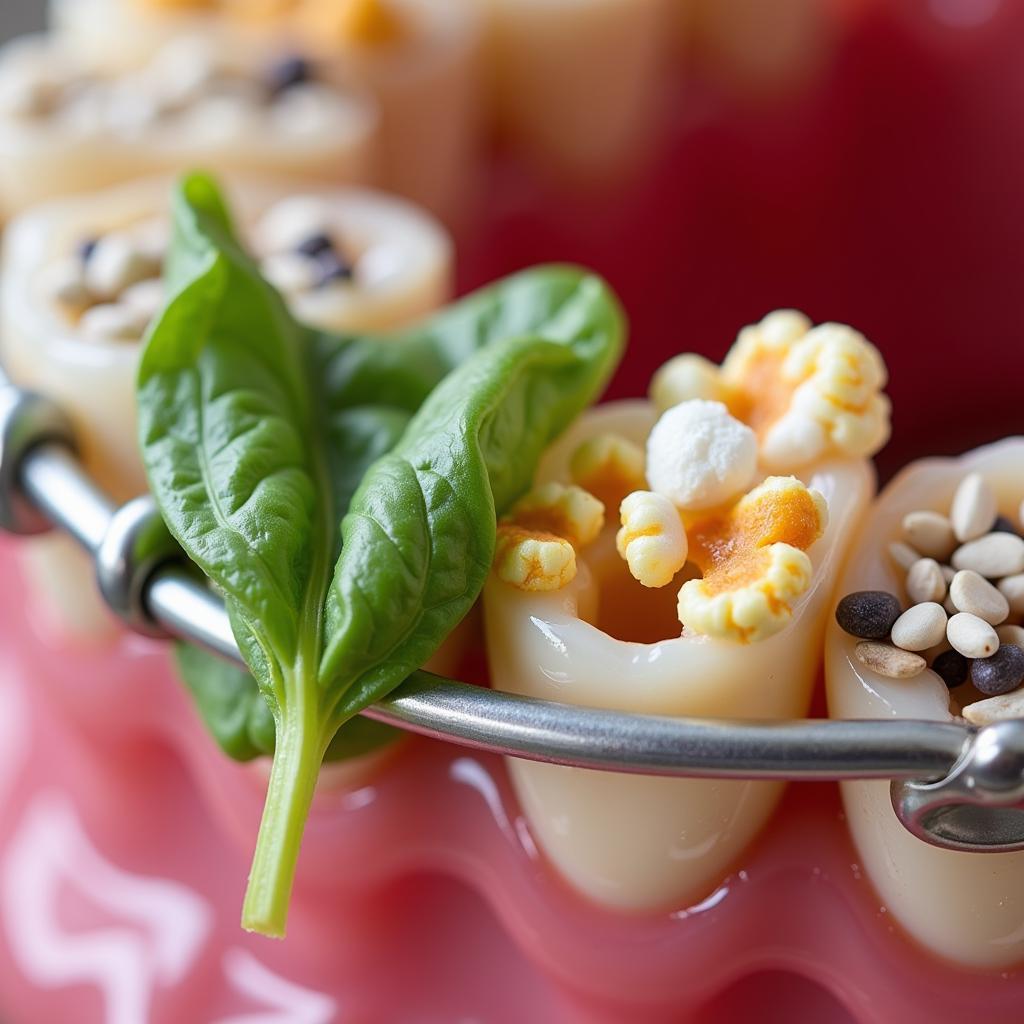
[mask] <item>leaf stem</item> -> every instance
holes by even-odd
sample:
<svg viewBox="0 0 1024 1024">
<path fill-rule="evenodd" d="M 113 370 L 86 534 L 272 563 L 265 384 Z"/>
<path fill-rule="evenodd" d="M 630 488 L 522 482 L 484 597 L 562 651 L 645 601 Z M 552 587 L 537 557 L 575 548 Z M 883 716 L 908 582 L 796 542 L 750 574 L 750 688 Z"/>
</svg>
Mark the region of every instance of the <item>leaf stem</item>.
<svg viewBox="0 0 1024 1024">
<path fill-rule="evenodd" d="M 323 755 L 317 718 L 316 685 L 314 680 L 308 683 L 299 682 L 292 694 L 311 691 L 311 699 L 290 701 L 282 710 L 265 804 L 242 911 L 242 925 L 246 930 L 277 938 L 284 938 L 289 904 L 305 825 L 312 803 Z"/>
</svg>

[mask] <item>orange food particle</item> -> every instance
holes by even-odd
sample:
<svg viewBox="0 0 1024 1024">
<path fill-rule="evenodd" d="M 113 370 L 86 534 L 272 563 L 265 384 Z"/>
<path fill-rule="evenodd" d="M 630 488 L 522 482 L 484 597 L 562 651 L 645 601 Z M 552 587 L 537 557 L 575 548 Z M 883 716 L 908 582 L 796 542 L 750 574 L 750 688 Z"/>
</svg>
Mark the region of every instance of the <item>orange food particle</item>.
<svg viewBox="0 0 1024 1024">
<path fill-rule="evenodd" d="M 404 35 L 404 27 L 401 20 L 384 0 L 306 0 L 304 21 L 310 32 L 320 39 L 358 46 L 380 46 L 395 42 Z"/>
<path fill-rule="evenodd" d="M 777 543 L 783 543 L 805 551 L 820 537 L 824 529 L 823 514 L 812 492 L 794 479 L 791 483 L 784 478 L 771 478 L 730 507 L 721 508 L 688 525 L 689 559 L 700 568 L 708 595 L 735 590 L 760 580 L 771 561 L 766 548 Z"/>
</svg>

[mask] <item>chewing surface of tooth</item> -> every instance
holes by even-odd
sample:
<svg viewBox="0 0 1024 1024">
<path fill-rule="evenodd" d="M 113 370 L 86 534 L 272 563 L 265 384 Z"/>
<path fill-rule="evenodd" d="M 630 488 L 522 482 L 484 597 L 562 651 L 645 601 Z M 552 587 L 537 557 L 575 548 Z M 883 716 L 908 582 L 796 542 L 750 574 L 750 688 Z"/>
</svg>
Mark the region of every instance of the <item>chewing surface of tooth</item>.
<svg viewBox="0 0 1024 1024">
<path fill-rule="evenodd" d="M 646 488 L 645 456 L 643 447 L 614 434 L 604 434 L 588 439 L 573 452 L 570 465 L 571 480 L 590 492 L 604 504 L 606 509 L 614 512 L 629 493 Z"/>
<path fill-rule="evenodd" d="M 731 394 L 733 412 L 753 427 L 759 436 L 761 462 L 772 471 L 791 470 L 831 454 L 855 457 L 871 455 L 884 445 L 890 433 L 890 403 L 881 390 L 887 382 L 887 370 L 879 352 L 859 333 L 844 325 L 828 323 L 812 328 L 805 316 L 791 311 L 780 311 L 743 330 L 722 366 L 723 379 Z"/>
<path fill-rule="evenodd" d="M 635 491 L 621 503 L 620 516 L 622 525 L 616 536 L 616 546 L 619 554 L 626 561 L 632 575 L 645 587 L 661 587 L 667 585 L 685 564 L 688 551 L 687 537 L 678 510 L 667 498 L 654 492 Z"/>
<path fill-rule="evenodd" d="M 675 637 L 648 644 L 616 639 L 608 628 L 646 625 L 653 599 L 669 630 L 675 619 L 673 589 L 645 590 L 631 576 L 615 548 L 615 522 L 608 523 L 599 540 L 579 555 L 577 578 L 556 593 L 528 594 L 490 579 L 485 596 L 485 616 L 493 684 L 502 690 L 581 705 L 653 714 L 776 719 L 805 715 L 818 668 L 818 642 L 837 570 L 873 485 L 870 467 L 859 460 L 822 464 L 807 481 L 825 495 L 834 514 L 824 536 L 809 552 L 814 568 L 812 583 L 785 630 L 764 641 L 756 650 L 708 637 Z M 577 891 L 606 906 L 631 911 L 681 906 L 704 897 L 716 887 L 770 815 L 782 788 L 778 784 L 626 776 L 509 760 L 509 769 L 532 833 L 549 862 Z M 571 455 L 588 437 L 611 432 L 641 444 L 657 415 L 647 402 L 618 402 L 590 411 L 546 455 L 538 480 L 568 480 Z"/>
<path fill-rule="evenodd" d="M 791 616 L 794 602 L 811 585 L 812 563 L 806 552 L 823 533 L 829 520 L 825 499 L 794 478 L 771 477 L 742 498 L 732 509 L 692 522 L 688 530 L 692 543 L 690 558 L 702 570 L 703 578 L 685 582 L 678 595 L 679 621 L 696 633 L 747 643 L 762 640 L 783 628 Z"/>
<path fill-rule="evenodd" d="M 847 816 L 861 862 L 890 916 L 927 949 L 961 965 L 1001 970 L 1024 959 L 1024 853 L 978 855 L 936 849 L 909 835 L 892 812 L 887 781 L 842 783 Z M 858 539 L 857 557 L 849 559 L 836 595 L 862 590 L 899 592 L 903 572 L 886 557 L 885 546 L 900 533 L 903 517 L 921 508 L 947 513 L 955 491 L 968 472 L 979 471 L 992 486 L 1002 511 L 1012 517 L 1024 491 L 1020 468 L 1024 463 L 1024 439 L 1013 439 L 978 450 L 956 460 L 928 460 L 911 466 L 892 482 L 876 504 Z M 826 639 L 826 675 L 830 715 L 842 718 L 916 718 L 951 721 L 948 689 L 936 673 L 928 669 L 911 679 L 887 679 L 855 660 L 853 649 L 857 642 L 831 623 Z M 997 705 L 984 700 L 977 708 L 970 716 L 990 715 Z M 1005 706 L 1016 694 L 990 699 Z"/>
<path fill-rule="evenodd" d="M 3 270 L 0 280 L 0 361 L 16 383 L 52 397 L 72 416 L 85 465 L 93 479 L 118 502 L 147 491 L 136 440 L 134 390 L 139 347 L 130 341 L 86 341 L 76 319 L 78 308 L 63 308 L 48 269 L 72 257 L 81 241 L 101 232 L 140 228 L 139 244 L 152 242 L 154 216 L 166 217 L 170 181 L 160 178 L 44 205 L 10 222 L 3 236 Z M 354 245 L 364 277 L 352 288 L 310 293 L 294 306 L 298 318 L 342 330 L 386 330 L 416 319 L 444 302 L 450 294 L 452 247 L 447 233 L 430 217 L 408 204 L 367 190 L 337 190 L 283 200 L 283 189 L 239 182 L 229 189 L 241 226 L 265 227 L 276 218 L 311 208 Z M 114 620 L 100 607 L 90 569 L 65 539 L 49 537 L 36 543 L 30 574 L 54 605 L 54 615 L 85 636 L 109 635 Z M 133 295 L 122 294 L 125 307 L 153 301 L 153 296 Z M 141 337 L 145 324 L 136 322 L 133 337 Z"/>
</svg>

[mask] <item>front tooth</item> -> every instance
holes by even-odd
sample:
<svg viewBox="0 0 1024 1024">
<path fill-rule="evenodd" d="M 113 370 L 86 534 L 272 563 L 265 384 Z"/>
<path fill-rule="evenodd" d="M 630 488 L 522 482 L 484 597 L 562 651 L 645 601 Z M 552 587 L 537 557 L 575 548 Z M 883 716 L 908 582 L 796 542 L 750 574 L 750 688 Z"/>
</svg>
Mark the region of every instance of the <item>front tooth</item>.
<svg viewBox="0 0 1024 1024">
<path fill-rule="evenodd" d="M 982 855 L 937 849 L 915 838 L 901 826 L 892 810 L 887 781 L 845 782 L 842 787 L 848 822 L 862 863 L 887 911 L 919 942 L 942 957 L 970 967 L 1001 968 L 1024 960 L 1024 853 Z M 849 560 L 835 595 L 862 590 L 901 591 L 901 575 L 885 554 L 887 544 L 899 536 L 903 517 L 921 508 L 947 512 L 958 485 L 968 473 L 978 472 L 993 486 L 1001 510 L 1013 516 L 1024 494 L 1024 439 L 1014 439 L 976 450 L 956 460 L 930 460 L 910 466 L 891 483 L 879 498 L 859 538 L 860 557 Z M 831 622 L 826 642 L 826 674 L 830 715 L 840 718 L 915 718 L 952 721 L 947 687 L 930 669 L 911 679 L 888 679 L 867 669 L 852 656 L 857 641 Z"/>
<path fill-rule="evenodd" d="M 778 719 L 804 716 L 818 671 L 821 632 L 835 578 L 852 531 L 874 488 L 871 470 L 863 460 L 848 460 L 823 464 L 806 481 L 826 496 L 832 517 L 826 534 L 810 551 L 816 571 L 813 582 L 785 630 L 751 647 L 698 636 L 644 643 L 620 641 L 603 629 L 650 628 L 652 637 L 678 634 L 674 586 L 651 592 L 634 581 L 616 552 L 614 515 L 598 543 L 580 553 L 578 577 L 562 591 L 546 594 L 525 593 L 491 579 L 485 592 L 485 621 L 493 684 L 500 689 L 568 703 L 660 715 Z M 778 783 L 654 778 L 607 773 L 511 760 L 510 773 L 534 835 L 551 861 L 577 890 L 605 905 L 627 911 L 677 906 L 714 888 L 769 817 L 783 788 Z M 570 455 L 586 438 L 601 433 L 618 434 L 642 445 L 657 415 L 646 402 L 619 402 L 588 413 L 545 458 L 538 480 L 568 479 Z"/>
<path fill-rule="evenodd" d="M 118 502 L 146 492 L 147 486 L 136 444 L 134 388 L 142 324 L 131 341 L 87 336 L 79 315 L 93 298 L 83 277 L 80 289 L 68 291 L 69 266 L 81 241 L 101 233 L 129 233 L 139 248 L 159 247 L 171 182 L 157 178 L 89 195 L 46 204 L 13 220 L 5 232 L 3 270 L 0 280 L 0 361 L 15 383 L 54 398 L 72 417 L 85 466 L 94 480 Z M 329 190 L 285 198 L 285 191 L 240 182 L 230 190 L 242 224 L 249 224 L 258 244 L 260 220 L 304 204 L 316 208 L 321 227 L 351 241 L 355 272 L 351 287 L 303 293 L 291 303 L 299 319 L 340 331 L 385 331 L 413 320 L 445 302 L 451 291 L 452 245 L 447 234 L 433 218 L 409 203 L 367 190 Z M 95 595 L 91 565 L 66 537 L 50 536 L 24 544 L 30 574 L 48 616 L 79 637 L 102 642 L 114 625 Z M 152 307 L 155 278 L 133 285 L 130 276 L 119 282 L 124 291 L 117 309 L 149 320 L 143 306 Z"/>
</svg>

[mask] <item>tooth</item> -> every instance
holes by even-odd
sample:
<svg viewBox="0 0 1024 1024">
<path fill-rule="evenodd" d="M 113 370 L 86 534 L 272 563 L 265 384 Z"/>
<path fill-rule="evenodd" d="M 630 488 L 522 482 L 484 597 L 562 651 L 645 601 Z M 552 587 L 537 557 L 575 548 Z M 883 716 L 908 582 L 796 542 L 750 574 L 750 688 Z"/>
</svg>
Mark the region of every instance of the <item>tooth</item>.
<svg viewBox="0 0 1024 1024">
<path fill-rule="evenodd" d="M 485 593 L 485 621 L 493 684 L 500 689 L 568 703 L 660 715 L 777 719 L 805 716 L 818 672 L 821 637 L 837 572 L 854 528 L 873 490 L 872 471 L 863 459 L 822 463 L 806 480 L 828 499 L 831 520 L 825 535 L 810 551 L 816 572 L 810 590 L 797 605 L 793 619 L 783 631 L 762 642 L 746 646 L 700 637 L 671 639 L 648 645 L 618 641 L 591 623 L 607 624 L 598 606 L 604 598 L 607 616 L 631 608 L 637 622 L 654 621 L 660 636 L 669 636 L 675 619 L 676 587 L 644 592 L 614 551 L 615 515 L 596 545 L 581 552 L 577 578 L 562 591 L 546 594 L 525 593 L 491 579 Z M 577 890 L 607 906 L 628 910 L 668 907 L 705 895 L 717 885 L 772 813 L 783 786 L 777 783 L 653 778 L 599 772 L 510 760 L 511 776 L 535 837 L 557 869 Z M 538 480 L 568 479 L 570 455 L 582 441 L 598 433 L 616 433 L 642 445 L 657 416 L 646 402 L 618 402 L 591 411 L 548 453 Z M 614 571 L 614 584 L 602 592 L 596 578 Z"/>
<path fill-rule="evenodd" d="M 13 220 L 5 232 L 3 270 L 0 282 L 0 361 L 15 383 L 54 398 L 72 417 L 86 468 L 99 485 L 120 502 L 147 491 L 136 442 L 134 383 L 140 345 L 131 341 L 95 342 L 82 337 L 73 308 L 65 308 L 47 289 L 47 274 L 71 259 L 83 238 L 144 224 L 140 238 L 160 237 L 172 183 L 155 179 L 44 205 Z M 284 217 L 302 213 L 310 229 L 316 225 L 336 236 L 355 268 L 352 283 L 295 296 L 292 302 L 300 319 L 338 330 L 386 330 L 415 319 L 446 301 L 451 291 L 452 247 L 447 233 L 431 217 L 410 204 L 376 192 L 338 189 L 285 198 L 282 190 L 241 183 L 231 191 L 241 224 L 249 225 L 257 246 L 272 243 L 274 226 Z M 23 544 L 31 586 L 42 597 L 43 613 L 77 637 L 102 643 L 114 626 L 96 594 L 91 565 L 68 538 L 53 535 Z"/>
<path fill-rule="evenodd" d="M 0 163 L 0 204 L 8 216 L 54 196 L 72 195 L 152 174 L 177 172 L 182 166 L 212 163 L 222 170 L 312 181 L 354 183 L 371 181 L 377 145 L 379 115 L 377 102 L 362 88 L 315 83 L 266 101 L 261 69 L 246 49 L 218 47 L 211 39 L 194 40 L 209 49 L 218 71 L 231 70 L 235 93 L 224 82 L 218 91 L 200 90 L 181 107 L 165 104 L 157 77 L 174 80 L 174 57 L 184 41 L 172 40 L 147 63 L 122 72 L 83 60 L 55 35 L 21 39 L 0 61 L 0 96 L 16 93 L 24 82 L 46 78 L 48 97 L 30 109 L 2 110 L 3 159 Z M 223 56 L 230 51 L 234 66 L 227 66 Z M 103 86 L 90 85 L 101 76 Z"/>
<path fill-rule="evenodd" d="M 889 914 L 922 945 L 942 957 L 969 967 L 1002 968 L 1024 959 L 1024 906 L 1019 897 L 1024 879 L 1024 853 L 976 854 L 936 849 L 912 836 L 900 825 L 891 807 L 888 781 L 842 783 L 847 819 L 862 864 Z M 887 544 L 899 537 L 903 516 L 921 509 L 947 513 L 958 483 L 970 472 L 979 472 L 996 490 L 1001 510 L 1014 517 L 1024 494 L 1024 440 L 1014 439 L 976 450 L 956 460 L 927 460 L 909 466 L 885 489 L 870 513 L 858 540 L 858 557 L 849 559 L 834 597 L 860 590 L 887 590 L 902 596 L 900 572 L 885 555 Z M 891 680 L 871 672 L 851 656 L 857 640 L 842 632 L 833 620 L 826 638 L 826 677 L 830 715 L 837 718 L 912 718 L 951 721 L 947 687 L 930 669 L 911 679 Z"/>
</svg>

